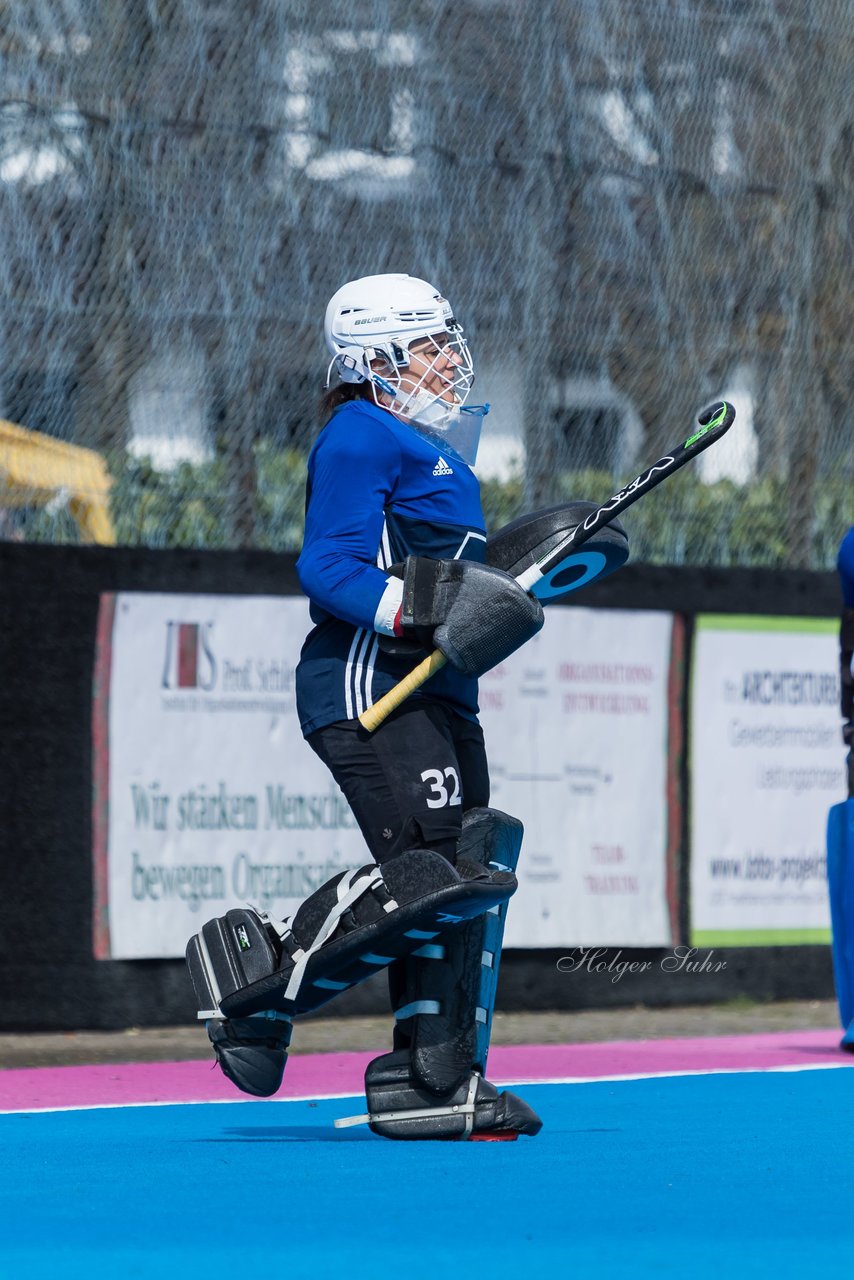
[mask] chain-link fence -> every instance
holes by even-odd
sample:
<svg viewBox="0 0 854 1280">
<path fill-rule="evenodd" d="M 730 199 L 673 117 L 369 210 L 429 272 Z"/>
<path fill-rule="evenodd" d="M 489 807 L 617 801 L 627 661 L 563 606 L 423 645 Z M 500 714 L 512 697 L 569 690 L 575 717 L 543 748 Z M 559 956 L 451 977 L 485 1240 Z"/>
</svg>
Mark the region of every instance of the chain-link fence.
<svg viewBox="0 0 854 1280">
<path fill-rule="evenodd" d="M 477 395 L 493 403 L 479 462 L 492 522 L 566 495 L 601 498 L 678 439 L 703 403 L 726 395 L 740 414 L 727 439 L 627 516 L 638 559 L 827 566 L 854 513 L 852 243 L 854 224 L 854 3 L 850 0 L 474 0 L 242 0 L 6 0 L 0 49 L 0 417 L 102 455 L 112 478 L 109 509 L 118 541 L 154 545 L 298 547 L 306 451 L 318 429 L 317 402 L 326 369 L 321 323 L 327 297 L 348 277 L 395 269 L 438 283 L 467 327 L 478 369 Z M 29 478 L 0 437 L 0 537 L 76 538 L 73 484 Z"/>
</svg>

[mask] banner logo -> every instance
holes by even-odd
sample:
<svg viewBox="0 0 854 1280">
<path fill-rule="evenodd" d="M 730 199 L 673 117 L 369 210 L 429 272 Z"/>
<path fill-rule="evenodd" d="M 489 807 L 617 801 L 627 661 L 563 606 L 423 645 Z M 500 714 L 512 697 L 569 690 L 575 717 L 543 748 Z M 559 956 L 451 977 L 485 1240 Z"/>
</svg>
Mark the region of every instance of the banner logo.
<svg viewBox="0 0 854 1280">
<path fill-rule="evenodd" d="M 164 663 L 161 685 L 164 689 L 190 689 L 208 691 L 214 688 L 216 682 L 217 666 L 211 643 L 212 623 L 188 623 L 169 620 L 166 624 Z"/>
</svg>

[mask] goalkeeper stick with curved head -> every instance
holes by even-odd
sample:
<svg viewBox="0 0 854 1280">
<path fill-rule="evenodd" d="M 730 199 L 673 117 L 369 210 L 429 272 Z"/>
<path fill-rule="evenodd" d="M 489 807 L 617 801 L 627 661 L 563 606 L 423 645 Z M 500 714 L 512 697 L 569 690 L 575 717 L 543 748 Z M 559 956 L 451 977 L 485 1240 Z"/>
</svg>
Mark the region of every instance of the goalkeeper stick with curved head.
<svg viewBox="0 0 854 1280">
<path fill-rule="evenodd" d="M 600 507 L 595 509 L 563 539 L 517 575 L 516 581 L 535 596 L 543 585 L 554 587 L 573 553 L 623 511 L 720 439 L 728 431 L 736 417 L 734 406 L 724 401 L 715 403 L 700 413 L 688 437 L 614 494 Z M 359 716 L 360 724 L 369 731 L 373 731 L 404 701 L 448 661 L 440 650 L 436 649 L 391 690 Z M 552 589 L 543 593 L 551 600 L 557 597 Z"/>
</svg>

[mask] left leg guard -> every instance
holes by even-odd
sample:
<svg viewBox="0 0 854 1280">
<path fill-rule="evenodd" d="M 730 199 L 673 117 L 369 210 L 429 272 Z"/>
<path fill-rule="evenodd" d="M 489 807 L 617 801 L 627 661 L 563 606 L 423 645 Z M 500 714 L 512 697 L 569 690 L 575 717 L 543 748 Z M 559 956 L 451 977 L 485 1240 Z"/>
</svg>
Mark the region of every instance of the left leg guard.
<svg viewBox="0 0 854 1280">
<path fill-rule="evenodd" d="M 368 1114 L 348 1123 L 365 1122 L 380 1136 L 402 1139 L 512 1139 L 521 1134 L 534 1136 L 542 1126 L 539 1117 L 523 1100 L 510 1093 L 501 1093 L 484 1078 L 502 944 L 506 904 L 501 904 L 452 933 L 446 931 L 396 967 L 394 1003 L 396 1020 L 395 1051 L 370 1063 L 365 1078 Z M 495 809 L 472 809 L 465 814 L 456 861 L 512 872 L 516 865 L 522 838 L 522 824 Z"/>
<path fill-rule="evenodd" d="M 398 991 L 393 1001 L 396 1023 L 395 1048 L 409 1047 L 414 1079 L 439 1095 L 454 1089 L 474 1071 L 485 1074 L 507 906 L 504 902 L 453 933 L 446 931 L 434 943 L 423 946 L 397 968 Z M 495 809 L 479 808 L 464 813 L 457 860 L 511 873 L 515 872 L 524 831 L 520 821 Z"/>
<path fill-rule="evenodd" d="M 366 1122 L 374 1133 L 384 1137 L 407 1140 L 513 1140 L 521 1134 L 535 1136 L 543 1123 L 531 1108 L 513 1093 L 499 1091 L 476 1071 L 471 1071 L 456 1088 L 441 1096 L 426 1089 L 413 1078 L 411 1059 L 405 1049 L 376 1058 L 367 1068 L 365 1079 L 368 1114 L 336 1122 L 336 1128 Z"/>
</svg>

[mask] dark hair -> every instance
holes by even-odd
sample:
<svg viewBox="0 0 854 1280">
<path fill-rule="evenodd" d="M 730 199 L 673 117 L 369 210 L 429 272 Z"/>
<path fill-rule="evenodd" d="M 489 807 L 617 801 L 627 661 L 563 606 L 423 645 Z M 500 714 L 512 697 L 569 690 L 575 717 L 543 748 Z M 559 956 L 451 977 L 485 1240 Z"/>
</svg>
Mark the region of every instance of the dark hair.
<svg viewBox="0 0 854 1280">
<path fill-rule="evenodd" d="M 372 399 L 372 391 L 370 383 L 366 382 L 357 383 L 345 383 L 341 382 L 325 389 L 319 400 L 319 409 L 322 422 L 325 423 L 336 409 L 348 402 L 361 399 Z"/>
</svg>

